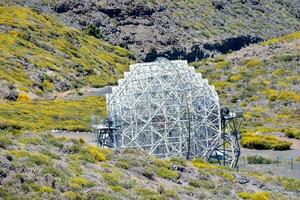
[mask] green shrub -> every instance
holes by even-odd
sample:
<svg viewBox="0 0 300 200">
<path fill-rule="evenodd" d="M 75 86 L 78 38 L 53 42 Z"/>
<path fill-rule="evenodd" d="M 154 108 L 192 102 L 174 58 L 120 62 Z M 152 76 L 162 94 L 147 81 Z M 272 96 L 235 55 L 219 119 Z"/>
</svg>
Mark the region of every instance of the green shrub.
<svg viewBox="0 0 300 200">
<path fill-rule="evenodd" d="M 300 139 L 300 131 L 296 129 L 290 128 L 286 128 L 288 129 L 284 129 L 283 131 L 287 137 L 292 138 Z"/>
<path fill-rule="evenodd" d="M 115 186 L 109 186 L 113 191 L 118 192 L 124 191 L 123 190 L 123 188 L 121 186 L 117 185 Z"/>
<path fill-rule="evenodd" d="M 155 179 L 154 178 L 155 173 L 153 169 L 154 168 L 146 167 L 143 169 L 142 175 L 151 180 Z"/>
<path fill-rule="evenodd" d="M 101 175 L 107 183 L 108 185 L 112 186 L 116 186 L 121 184 L 121 178 L 122 178 L 121 174 L 117 171 L 114 170 L 110 172 L 106 172 L 106 173 L 104 172 L 100 173 Z"/>
<path fill-rule="evenodd" d="M 155 173 L 160 177 L 167 179 L 174 180 L 178 178 L 179 176 L 179 174 L 175 171 L 173 171 L 164 167 L 160 167 L 156 169 L 155 168 Z"/>
<path fill-rule="evenodd" d="M 263 136 L 252 134 L 244 134 L 242 137 L 241 141 L 241 145 L 245 148 L 254 149 L 264 149 L 283 150 L 289 150 L 292 144 L 291 142 L 280 141 L 280 140 L 273 136 Z"/>
<path fill-rule="evenodd" d="M 101 192 L 93 192 L 91 193 L 90 193 L 87 195 L 87 199 L 100 200 L 117 200 L 120 199 L 116 197 L 111 195 L 112 194 L 108 194 Z"/>
<path fill-rule="evenodd" d="M 86 33 L 99 39 L 103 38 L 103 34 L 102 34 L 101 30 L 94 25 L 89 25 L 85 30 Z"/>
<path fill-rule="evenodd" d="M 30 97 L 26 94 L 25 93 L 21 93 L 21 95 L 20 93 L 17 100 L 20 101 L 30 101 Z"/>
<path fill-rule="evenodd" d="M 81 195 L 76 192 L 72 191 L 67 191 L 62 194 L 62 195 L 65 199 L 70 200 L 74 200 L 78 199 Z"/>
<path fill-rule="evenodd" d="M 278 143 L 272 145 L 272 149 L 275 150 L 289 150 L 292 144 L 292 142 L 278 141 L 280 142 L 276 142 Z"/>
<path fill-rule="evenodd" d="M 152 190 L 141 188 L 136 188 L 135 190 L 138 195 L 142 197 L 142 199 L 160 200 L 161 198 L 161 196 L 156 192 Z"/>
<path fill-rule="evenodd" d="M 171 162 L 178 165 L 185 166 L 186 166 L 186 162 L 188 161 L 183 158 L 174 157 L 170 159 L 170 163 Z"/>
<path fill-rule="evenodd" d="M 251 68 L 256 67 L 262 65 L 262 64 L 259 58 L 255 58 L 248 60 L 248 62 L 246 63 L 246 67 Z"/>
<path fill-rule="evenodd" d="M 219 61 L 221 62 L 217 62 L 214 66 L 214 68 L 219 69 L 227 69 L 230 65 L 231 63 L 227 61 Z"/>
<path fill-rule="evenodd" d="M 209 180 L 202 180 L 194 179 L 190 179 L 188 182 L 189 185 L 196 188 L 203 188 L 211 190 L 215 189 L 216 188 L 215 184 L 216 185 L 213 181 Z"/>
<path fill-rule="evenodd" d="M 264 157 L 263 156 L 255 155 L 253 156 L 247 156 L 247 160 L 248 164 L 271 164 L 272 162 L 272 160 Z"/>
<path fill-rule="evenodd" d="M 250 193 L 244 192 L 240 192 L 236 194 L 241 198 L 245 200 L 269 200 L 270 198 L 270 193 L 268 192 L 257 192 L 252 194 Z"/>
<path fill-rule="evenodd" d="M 279 184 L 285 188 L 286 190 L 295 191 L 299 190 L 300 186 L 300 181 L 299 179 L 295 179 L 281 176 L 280 176 L 276 177 L 276 178 L 274 182 L 278 184 Z"/>
<path fill-rule="evenodd" d="M 42 144 L 42 140 L 40 138 L 36 137 L 25 137 L 27 138 L 22 138 L 18 140 L 20 143 L 27 144 L 33 144 L 35 145 Z"/>
<path fill-rule="evenodd" d="M 9 137 L 8 135 L 0 135 L 0 148 L 6 148 L 8 146 L 13 144 L 13 142 Z"/>
<path fill-rule="evenodd" d="M 151 160 L 155 166 L 156 165 L 158 167 L 162 167 L 169 168 L 170 162 L 167 160 L 160 159 L 156 158 L 155 158 L 151 159 Z"/>
<path fill-rule="evenodd" d="M 121 184 L 123 188 L 127 189 L 131 189 L 136 185 L 136 181 L 134 180 L 126 180 L 121 183 Z"/>
<path fill-rule="evenodd" d="M 270 198 L 270 193 L 268 192 L 258 192 L 254 193 L 251 197 L 251 200 L 269 200 Z"/>
<path fill-rule="evenodd" d="M 89 145 L 86 150 L 89 155 L 93 157 L 96 161 L 101 162 L 101 161 L 105 161 L 106 159 L 105 153 L 102 151 L 101 150 L 99 147 L 96 147 Z"/>
<path fill-rule="evenodd" d="M 90 187 L 94 186 L 94 183 L 93 182 L 81 177 L 75 177 L 71 179 L 69 184 L 72 188 L 76 189 L 80 189 L 84 187 Z"/>
<path fill-rule="evenodd" d="M 53 191 L 53 189 L 47 186 L 42 186 L 39 188 L 39 192 L 44 193 L 52 193 Z"/>
<path fill-rule="evenodd" d="M 30 154 L 29 157 L 29 161 L 36 164 L 37 165 L 49 165 L 50 163 L 49 164 L 50 160 L 49 157 L 43 154 L 37 153 L 32 153 L 34 154 Z"/>
<path fill-rule="evenodd" d="M 42 169 L 41 173 L 44 174 L 50 174 L 54 177 L 63 177 L 64 174 L 68 172 L 64 171 L 66 172 L 63 172 L 56 167 L 55 167 L 51 165 L 46 165 L 48 166 L 44 166 Z"/>
<path fill-rule="evenodd" d="M 251 198 L 251 194 L 246 192 L 238 192 L 237 195 L 241 198 L 247 200 Z"/>
<path fill-rule="evenodd" d="M 122 168 L 128 170 L 129 168 L 129 163 L 125 161 L 118 161 L 116 164 L 117 167 Z"/>
</svg>

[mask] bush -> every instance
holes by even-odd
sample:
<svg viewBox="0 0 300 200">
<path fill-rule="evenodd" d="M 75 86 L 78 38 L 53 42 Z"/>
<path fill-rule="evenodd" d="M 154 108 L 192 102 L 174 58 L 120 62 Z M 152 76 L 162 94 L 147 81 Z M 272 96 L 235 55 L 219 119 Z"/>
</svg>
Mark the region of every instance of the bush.
<svg viewBox="0 0 300 200">
<path fill-rule="evenodd" d="M 217 62 L 214 66 L 216 69 L 227 69 L 230 65 L 231 63 L 227 61 L 219 61 L 221 62 Z"/>
<path fill-rule="evenodd" d="M 273 136 L 263 136 L 252 134 L 244 134 L 242 137 L 241 141 L 241 145 L 245 148 L 254 149 L 264 149 L 283 150 L 288 150 L 292 144 L 291 142 L 280 141 L 280 140 Z"/>
<path fill-rule="evenodd" d="M 111 189 L 116 192 L 120 192 L 124 189 L 120 186 L 118 185 L 114 186 L 110 186 Z"/>
<path fill-rule="evenodd" d="M 180 165 L 185 167 L 186 166 L 186 162 L 187 162 L 184 158 L 180 158 L 174 157 L 170 159 L 170 163 L 171 161 L 172 163 Z"/>
<path fill-rule="evenodd" d="M 143 197 L 140 199 L 146 199 L 157 200 L 161 199 L 160 195 L 156 192 L 152 190 L 141 188 L 137 188 L 136 191 L 137 194 Z"/>
<path fill-rule="evenodd" d="M 19 101 L 29 101 L 30 99 L 30 98 L 27 94 L 23 93 L 19 94 L 19 95 L 17 99 Z"/>
<path fill-rule="evenodd" d="M 67 191 L 63 193 L 62 196 L 68 200 L 74 200 L 78 199 L 80 195 L 77 193 L 73 191 Z"/>
<path fill-rule="evenodd" d="M 0 148 L 6 148 L 8 146 L 13 144 L 12 140 L 8 137 L 10 136 L 4 135 L 0 135 Z"/>
<path fill-rule="evenodd" d="M 118 161 L 116 164 L 117 167 L 122 168 L 128 170 L 129 168 L 129 163 L 125 161 Z"/>
<path fill-rule="evenodd" d="M 90 187 L 94 186 L 94 183 L 84 178 L 80 177 L 75 177 L 71 179 L 70 182 L 70 186 L 75 189 L 81 189 L 83 187 Z"/>
<path fill-rule="evenodd" d="M 62 177 L 65 172 L 63 172 L 56 167 L 55 167 L 51 165 L 46 165 L 48 166 L 44 166 L 41 172 L 43 174 L 50 174 L 54 177 Z"/>
<path fill-rule="evenodd" d="M 211 164 L 200 159 L 194 159 L 192 162 L 193 165 L 199 169 L 217 169 L 217 167 Z"/>
<path fill-rule="evenodd" d="M 95 160 L 99 162 L 107 160 L 106 159 L 105 154 L 103 153 L 99 147 L 89 146 L 88 145 L 87 150 L 88 154 L 94 158 Z"/>
<path fill-rule="evenodd" d="M 272 145 L 272 149 L 275 150 L 280 150 L 278 151 L 285 150 L 289 150 L 292 144 L 291 142 L 280 141 L 277 143 Z"/>
<path fill-rule="evenodd" d="M 236 194 L 241 198 L 245 200 L 269 200 L 270 198 L 270 193 L 268 192 L 257 192 L 252 194 L 250 193 L 244 192 L 240 192 Z"/>
<path fill-rule="evenodd" d="M 247 200 L 251 198 L 251 194 L 246 192 L 238 192 L 237 195 L 241 198 Z"/>
<path fill-rule="evenodd" d="M 179 174 L 175 171 L 173 171 L 164 167 L 160 167 L 156 169 L 155 172 L 159 177 L 172 180 L 176 180 L 179 176 Z"/>
<path fill-rule="evenodd" d="M 189 185 L 196 188 L 203 188 L 211 190 L 215 189 L 216 187 L 214 182 L 210 180 L 204 180 L 190 179 L 188 182 Z"/>
<path fill-rule="evenodd" d="M 279 184 L 285 188 L 287 190 L 291 191 L 295 191 L 299 190 L 300 186 L 300 181 L 299 179 L 295 179 L 281 176 L 278 176 L 274 182 L 278 183 Z"/>
<path fill-rule="evenodd" d="M 87 34 L 95 37 L 99 39 L 102 38 L 103 38 L 103 34 L 102 34 L 101 30 L 94 25 L 89 25 L 85 30 Z"/>
<path fill-rule="evenodd" d="M 300 131 L 296 129 L 290 128 L 286 128 L 288 129 L 284 129 L 283 131 L 287 137 L 292 138 L 300 139 Z"/>
<path fill-rule="evenodd" d="M 154 180 L 154 176 L 155 174 L 153 169 L 148 167 L 145 167 L 143 170 L 142 175 L 151 180 Z"/>
<path fill-rule="evenodd" d="M 271 164 L 272 162 L 272 160 L 258 155 L 253 155 L 255 156 L 248 156 L 247 159 L 248 164 Z"/>
<path fill-rule="evenodd" d="M 151 159 L 151 162 L 158 167 L 162 167 L 169 168 L 170 162 L 167 160 L 160 159 L 156 158 L 152 158 L 154 159 Z"/>
<path fill-rule="evenodd" d="M 49 165 L 49 162 L 50 160 L 48 156 L 38 153 L 33 153 L 35 154 L 29 154 L 29 161 L 36 164 L 37 165 Z"/>
<path fill-rule="evenodd" d="M 100 200 L 117 200 L 120 199 L 116 197 L 109 194 L 97 192 L 91 192 L 91 193 L 87 195 L 87 199 Z"/>
<path fill-rule="evenodd" d="M 251 68 L 256 67 L 262 65 L 262 64 L 259 58 L 255 58 L 248 60 L 248 62 L 246 63 L 246 67 Z"/>
<path fill-rule="evenodd" d="M 39 192 L 44 193 L 52 193 L 53 191 L 53 189 L 47 186 L 42 186 L 39 188 Z"/>
<path fill-rule="evenodd" d="M 112 170 L 114 171 L 110 172 L 104 173 L 106 172 L 101 173 L 102 176 L 107 183 L 107 184 L 111 186 L 115 186 L 120 185 L 121 177 L 120 173 L 116 172 L 118 171 Z"/>
</svg>

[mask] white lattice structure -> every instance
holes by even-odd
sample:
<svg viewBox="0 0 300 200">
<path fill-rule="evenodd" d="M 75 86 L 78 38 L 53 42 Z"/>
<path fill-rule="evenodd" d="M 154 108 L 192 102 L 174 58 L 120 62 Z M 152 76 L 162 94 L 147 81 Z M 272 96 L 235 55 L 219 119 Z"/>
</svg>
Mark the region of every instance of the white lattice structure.
<svg viewBox="0 0 300 200">
<path fill-rule="evenodd" d="M 221 130 L 219 101 L 218 96 L 213 86 L 209 85 L 207 80 L 202 78 L 200 73 L 195 73 L 194 67 L 188 66 L 187 61 L 170 61 L 160 58 L 156 62 L 136 64 L 130 66 L 130 72 L 125 72 L 124 79 L 118 80 L 118 86 L 112 87 L 112 93 L 107 95 L 107 100 L 108 116 L 113 122 L 116 129 L 114 133 L 114 146 L 122 148 L 132 147 L 142 149 L 151 154 L 163 157 L 186 157 L 201 156 L 205 154 L 219 138 Z"/>
</svg>

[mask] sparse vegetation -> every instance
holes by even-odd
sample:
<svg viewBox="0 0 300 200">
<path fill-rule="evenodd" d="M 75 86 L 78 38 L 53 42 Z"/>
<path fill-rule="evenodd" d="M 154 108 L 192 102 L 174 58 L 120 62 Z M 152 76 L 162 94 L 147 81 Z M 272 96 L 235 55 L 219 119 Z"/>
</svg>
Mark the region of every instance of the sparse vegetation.
<svg viewBox="0 0 300 200">
<path fill-rule="evenodd" d="M 244 192 L 240 192 L 238 193 L 237 193 L 240 198 L 247 200 L 269 200 L 270 198 L 270 193 L 268 192 L 262 192 L 250 193 Z"/>
<path fill-rule="evenodd" d="M 0 69 L 1 89 L 7 87 L 9 91 L 14 91 L 13 96 L 0 101 L 0 199 L 99 199 L 105 200 L 126 199 L 238 199 L 263 200 L 272 199 L 273 192 L 264 190 L 263 184 L 267 183 L 276 191 L 280 191 L 283 198 L 297 197 L 300 186 L 299 180 L 254 172 L 237 172 L 228 168 L 214 165 L 199 159 L 188 161 L 180 158 L 160 159 L 149 156 L 135 149 L 120 150 L 114 151 L 86 144 L 82 139 L 56 138 L 41 132 L 52 129 L 72 131 L 89 131 L 90 117 L 95 114 L 105 116 L 106 111 L 104 98 L 91 97 L 70 101 L 58 99 L 54 100 L 35 100 L 36 96 L 48 98 L 50 93 L 61 92 L 72 89 L 80 96 L 84 94 L 78 88 L 87 86 L 98 87 L 116 83 L 133 59 L 132 53 L 120 47 L 111 45 L 101 39 L 107 36 L 96 26 L 91 24 L 82 31 L 66 26 L 59 22 L 57 18 L 38 11 L 34 9 L 10 6 L 2 6 L 0 10 Z M 194 64 L 203 75 L 216 86 L 224 105 L 233 104 L 239 99 L 243 100 L 241 105 L 245 113 L 245 126 L 242 130 L 242 146 L 249 148 L 283 150 L 290 149 L 291 143 L 280 140 L 276 137 L 265 134 L 280 132 L 291 138 L 300 139 L 299 96 L 298 86 L 300 82 L 297 65 L 299 60 L 298 43 L 300 36 L 297 32 L 285 36 L 268 40 L 257 46 L 258 52 L 234 52 L 229 55 L 215 55 Z M 270 3 L 267 10 L 262 6 L 249 5 L 256 2 L 249 2 L 235 7 L 229 2 L 223 5 L 221 1 L 168 1 L 141 1 L 148 6 L 144 12 L 151 12 L 154 5 L 159 5 L 161 9 L 171 9 L 174 23 L 190 34 L 196 34 L 199 40 L 213 40 L 221 34 L 227 34 L 231 37 L 238 35 L 248 35 L 248 30 L 270 29 L 266 23 L 277 8 Z M 299 24 L 284 7 L 280 7 L 280 14 L 276 14 L 276 21 L 280 20 L 285 23 L 273 25 L 271 30 L 287 31 L 297 28 Z M 259 156 L 250 156 L 246 158 L 250 164 L 270 164 L 272 160 Z M 249 191 L 248 185 L 239 183 L 241 176 L 254 182 Z M 263 23 L 256 23 L 250 16 L 261 16 Z M 198 12 L 183 13 L 181 8 L 194 9 Z M 54 1 L 42 0 L 41 4 L 55 5 Z M 227 13 L 232 11 L 237 15 L 242 16 L 243 20 Z M 234 50 L 229 48 L 223 51 L 228 52 Z M 87 20 L 82 18 L 82 24 Z"/>
<path fill-rule="evenodd" d="M 215 198 L 219 199 L 225 196 L 229 198 L 235 198 L 234 188 L 239 188 L 238 191 L 247 191 L 247 187 L 236 182 L 236 176 L 246 176 L 250 179 L 274 185 L 273 187 L 277 187 L 281 186 L 290 191 L 295 191 L 299 188 L 300 184 L 298 180 L 266 174 L 241 172 L 240 174 L 226 167 L 218 166 L 196 159 L 191 162 L 176 158 L 162 160 L 134 150 L 123 150 L 113 153 L 104 148 L 92 147 L 78 139 L 54 138 L 53 136 L 44 134 L 33 134 L 27 133 L 16 135 L 9 135 L 14 147 L 9 150 L 0 151 L 1 163 L 5 161 L 6 165 L 1 165 L 0 174 L 5 181 L 0 188 L 1 197 L 16 197 L 21 194 L 25 199 L 30 198 L 37 198 L 42 195 L 50 198 L 83 199 L 148 199 L 180 199 L 185 198 L 187 194 L 192 195 L 198 198 Z M 258 199 L 269 195 L 262 193 L 238 193 L 238 197 L 249 197 L 249 199 Z M 184 166 L 184 170 L 180 171 L 171 170 L 173 163 L 177 163 L 176 165 Z M 16 173 L 12 170 L 21 167 L 25 171 Z M 98 160 L 98 153 L 104 154 L 105 159 Z M 188 186 L 182 186 L 181 184 L 185 179 L 188 183 Z M 224 187 L 224 182 L 231 182 L 228 186 Z M 23 139 L 30 138 L 31 143 Z M 130 163 L 139 162 L 139 165 Z M 8 161 L 8 155 L 12 156 Z M 59 188 L 65 188 L 64 192 Z M 95 159 L 86 158 L 90 156 Z M 27 150 L 31 148 L 31 152 Z"/>
<path fill-rule="evenodd" d="M 283 150 L 289 150 L 292 144 L 291 142 L 281 141 L 280 140 L 273 136 L 261 136 L 253 134 L 244 134 L 241 140 L 241 143 L 243 147 L 251 149 L 264 149 Z"/>
<path fill-rule="evenodd" d="M 177 179 L 179 175 L 178 174 L 176 171 L 173 171 L 164 167 L 160 167 L 156 169 L 155 168 L 155 172 L 158 176 L 166 179 L 175 180 Z"/>
<path fill-rule="evenodd" d="M 264 157 L 263 156 L 255 155 L 253 156 L 247 156 L 247 160 L 248 164 L 271 164 L 272 162 L 272 160 Z"/>
<path fill-rule="evenodd" d="M 75 131 L 87 131 L 91 128 L 89 126 L 90 120 L 92 115 L 96 114 L 106 115 L 106 110 L 105 105 L 104 98 L 89 97 L 82 100 L 72 101 L 54 100 L 34 101 L 30 101 L 22 102 L 24 101 L 10 102 L 2 102 L 0 105 L 0 130 L 5 131 L 17 131 L 32 130 L 36 131 L 45 130 L 49 130 L 53 129 Z"/>
<path fill-rule="evenodd" d="M 108 84 L 112 84 L 122 77 L 123 72 L 127 70 L 128 66 L 131 61 L 132 54 L 125 49 L 115 46 L 110 45 L 103 41 L 96 38 L 101 38 L 101 32 L 95 27 L 91 26 L 86 31 L 90 36 L 81 31 L 65 26 L 54 17 L 36 12 L 31 9 L 22 7 L 8 7 L 0 6 L 0 25 L 5 28 L 0 33 L 0 79 L 6 81 L 5 85 L 13 85 L 18 89 L 23 91 L 19 96 L 18 100 L 29 100 L 28 93 L 31 92 L 37 95 L 41 95 L 49 92 L 58 91 L 62 91 L 95 84 L 100 87 Z M 30 77 L 35 76 L 35 81 Z M 22 67 L 25 65 L 30 67 Z"/>
</svg>

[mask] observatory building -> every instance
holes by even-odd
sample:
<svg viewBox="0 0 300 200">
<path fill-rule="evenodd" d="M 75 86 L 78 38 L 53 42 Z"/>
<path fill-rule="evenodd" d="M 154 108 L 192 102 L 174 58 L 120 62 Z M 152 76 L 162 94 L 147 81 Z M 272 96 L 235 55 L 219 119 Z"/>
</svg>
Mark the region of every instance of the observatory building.
<svg viewBox="0 0 300 200">
<path fill-rule="evenodd" d="M 119 80 L 117 86 L 112 87 L 111 93 L 106 95 L 107 99 L 108 118 L 114 126 L 113 133 L 109 139 L 108 143 L 112 146 L 118 148 L 138 148 L 144 150 L 150 154 L 165 158 L 172 157 L 182 157 L 191 158 L 197 156 L 201 156 L 212 150 L 216 141 L 220 138 L 221 132 L 221 119 L 219 99 L 214 87 L 209 85 L 207 80 L 202 78 L 200 74 L 195 72 L 194 67 L 188 66 L 187 61 L 171 61 L 161 58 L 154 62 L 130 65 L 130 71 L 124 74 L 124 79 Z"/>
</svg>

